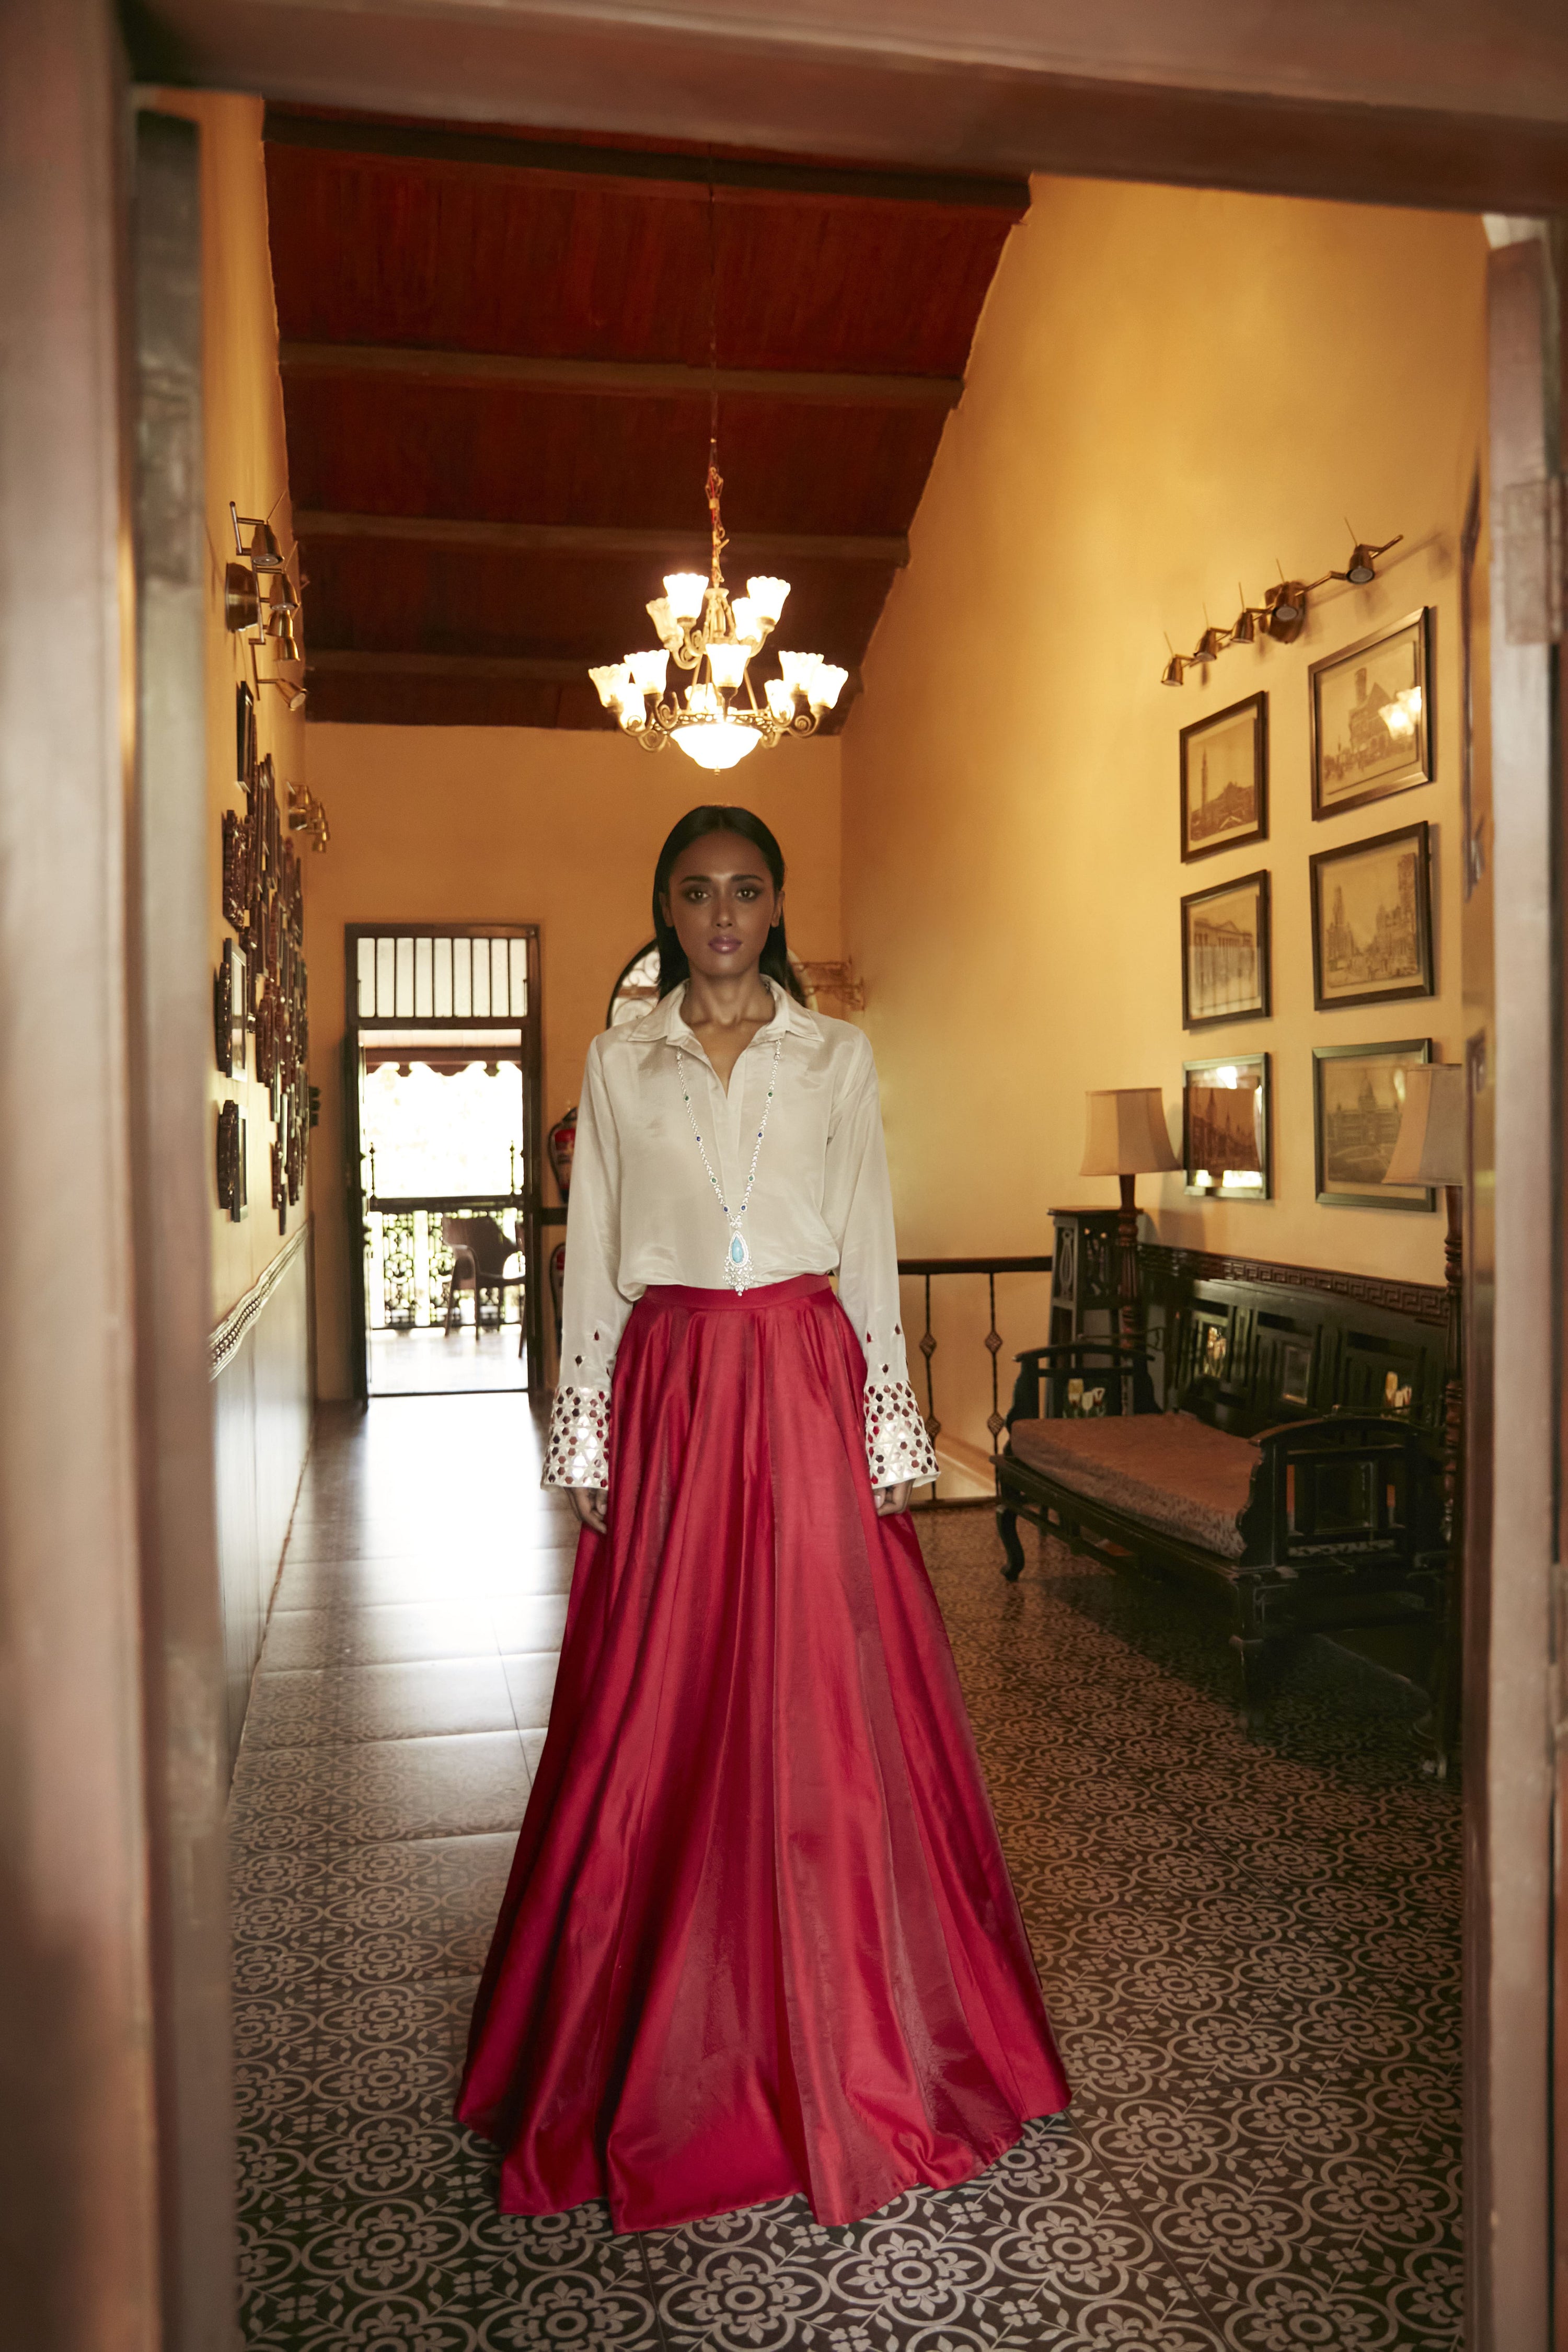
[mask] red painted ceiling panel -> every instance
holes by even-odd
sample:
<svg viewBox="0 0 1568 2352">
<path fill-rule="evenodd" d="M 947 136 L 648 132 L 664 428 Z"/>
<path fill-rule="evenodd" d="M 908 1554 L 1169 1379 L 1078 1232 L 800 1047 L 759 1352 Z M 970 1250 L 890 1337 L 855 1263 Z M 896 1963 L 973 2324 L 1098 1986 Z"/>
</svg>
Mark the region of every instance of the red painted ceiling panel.
<svg viewBox="0 0 1568 2352">
<path fill-rule="evenodd" d="M 658 565 L 650 561 L 573 555 L 521 557 L 489 550 L 322 540 L 302 545 L 307 573 L 308 647 L 580 659 L 585 668 L 655 643 L 645 604 L 659 592 Z M 890 584 L 892 567 L 819 563 L 792 565 L 793 589 L 773 642 L 785 647 L 819 652 L 848 669 L 858 666 Z"/>
<path fill-rule="evenodd" d="M 710 417 L 707 400 L 617 397 L 563 391 L 417 384 L 312 373 L 285 382 L 291 493 L 296 508 L 471 519 L 707 529 L 704 487 Z M 826 408 L 747 397 L 720 401 L 720 447 L 728 527 L 807 533 L 900 534 L 912 520 L 946 417 L 941 409 Z"/>
<path fill-rule="evenodd" d="M 599 722 L 585 708 L 580 716 L 562 715 L 566 694 L 561 688 L 489 679 L 468 680 L 414 676 L 363 676 L 349 673 L 310 674 L 308 711 L 314 721 L 403 725 L 486 725 L 553 729 L 562 726 L 593 727 Z"/>
<path fill-rule="evenodd" d="M 363 343 L 575 361 L 709 364 L 710 318 L 721 368 L 961 377 L 977 317 L 1012 220 L 1009 194 L 860 194 L 855 174 L 785 167 L 778 185 L 706 185 L 645 162 L 641 179 L 558 142 L 551 169 L 515 168 L 505 141 L 410 130 L 411 152 L 362 152 L 388 131 L 270 119 L 267 154 L 270 235 L 280 334 L 286 342 Z M 436 382 L 340 369 L 288 371 L 284 384 L 291 488 L 296 511 L 692 531 L 694 556 L 703 545 L 709 407 L 705 396 Z M 668 561 L 306 536 L 305 640 L 311 650 L 568 660 L 585 668 L 653 642 L 645 607 Z M 782 379 L 775 393 L 725 395 L 719 413 L 728 528 L 844 539 L 898 537 L 912 521 L 946 419 L 943 406 L 804 404 Z M 402 673 L 313 672 L 312 718 L 577 727 L 605 723 L 586 677 L 563 683 Z M 894 576 L 888 562 L 800 560 L 757 552 L 750 562 L 793 580 L 780 641 L 857 668 Z M 738 588 L 750 560 L 742 541 L 725 568 Z"/>
<path fill-rule="evenodd" d="M 269 144 L 267 178 L 280 336 L 576 358 L 669 360 L 705 366 L 710 357 L 710 204 L 706 191 L 678 184 L 565 183 L 529 173 Z M 978 310 L 1011 224 L 1003 215 L 885 201 L 854 202 L 719 189 L 712 203 L 713 314 L 721 365 L 962 374 Z"/>
</svg>

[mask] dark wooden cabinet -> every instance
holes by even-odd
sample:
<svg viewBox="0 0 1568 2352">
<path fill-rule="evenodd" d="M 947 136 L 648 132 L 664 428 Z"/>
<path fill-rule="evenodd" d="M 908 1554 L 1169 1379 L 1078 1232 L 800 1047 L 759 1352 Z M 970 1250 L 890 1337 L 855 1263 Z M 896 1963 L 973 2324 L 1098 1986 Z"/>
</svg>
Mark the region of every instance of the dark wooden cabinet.
<svg viewBox="0 0 1568 2352">
<path fill-rule="evenodd" d="M 1119 1305 L 1118 1208 L 1052 1208 L 1049 1212 L 1055 1230 L 1049 1337 L 1051 1344 L 1063 1344 L 1083 1339 L 1110 1336 L 1116 1330 Z"/>
</svg>

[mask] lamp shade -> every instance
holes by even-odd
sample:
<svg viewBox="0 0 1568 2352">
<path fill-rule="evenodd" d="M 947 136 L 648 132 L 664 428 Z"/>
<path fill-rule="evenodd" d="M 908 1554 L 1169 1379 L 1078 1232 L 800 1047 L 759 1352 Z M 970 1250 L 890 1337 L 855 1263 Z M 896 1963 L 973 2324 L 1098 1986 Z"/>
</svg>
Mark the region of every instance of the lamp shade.
<svg viewBox="0 0 1568 2352">
<path fill-rule="evenodd" d="M 1089 1176 L 1175 1171 L 1182 1164 L 1172 1150 L 1160 1087 L 1088 1091 L 1086 1148 L 1080 1173 Z"/>
<path fill-rule="evenodd" d="M 1461 1064 L 1419 1066 L 1407 1069 L 1402 1121 L 1391 1158 L 1382 1179 L 1384 1183 L 1428 1186 L 1458 1186 L 1466 1181 L 1465 1071 Z"/>
<path fill-rule="evenodd" d="M 744 677 L 748 658 L 748 649 L 745 645 L 710 640 L 706 646 L 710 677 L 716 687 L 727 692 L 740 688 Z"/>
<path fill-rule="evenodd" d="M 767 574 L 748 579 L 746 595 L 758 613 L 771 627 L 778 622 L 784 604 L 790 593 L 790 583 Z"/>
<path fill-rule="evenodd" d="M 703 575 L 695 573 L 677 573 L 664 576 L 665 600 L 671 614 L 678 623 L 693 623 L 704 609 L 708 582 Z"/>
</svg>

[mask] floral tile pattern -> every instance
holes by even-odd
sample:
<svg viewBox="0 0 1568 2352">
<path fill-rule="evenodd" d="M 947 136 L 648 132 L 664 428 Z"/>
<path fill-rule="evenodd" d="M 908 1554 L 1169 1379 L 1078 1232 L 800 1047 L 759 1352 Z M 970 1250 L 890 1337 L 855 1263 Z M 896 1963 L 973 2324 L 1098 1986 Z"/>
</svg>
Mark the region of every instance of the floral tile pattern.
<svg viewBox="0 0 1568 2352">
<path fill-rule="evenodd" d="M 498 2214 L 495 2153 L 454 2125 L 450 2104 L 472 2000 L 547 1721 L 573 1553 L 571 1508 L 531 1488 L 539 1439 L 521 1396 L 379 1401 L 366 1415 L 325 1414 L 270 1625 L 236 1780 L 232 1817 L 245 2341 L 258 2352 L 1457 2352 L 1460 2342 L 1458 1813 L 1455 1792 L 1422 1779 L 1407 1703 L 1323 1649 L 1300 1654 L 1286 1676 L 1267 1744 L 1249 1743 L 1233 1716 L 1226 1650 L 1174 1597 L 1041 1546 L 1008 1587 L 988 1512 L 921 1520 L 1015 1878 L 1075 2087 L 1074 2104 L 957 2190 L 915 2190 L 849 2230 L 823 2229 L 798 2198 L 673 2231 L 618 2238 L 601 2206 L 536 2220 Z M 454 1495 L 435 1469 L 446 1450 L 475 1465 Z"/>
</svg>

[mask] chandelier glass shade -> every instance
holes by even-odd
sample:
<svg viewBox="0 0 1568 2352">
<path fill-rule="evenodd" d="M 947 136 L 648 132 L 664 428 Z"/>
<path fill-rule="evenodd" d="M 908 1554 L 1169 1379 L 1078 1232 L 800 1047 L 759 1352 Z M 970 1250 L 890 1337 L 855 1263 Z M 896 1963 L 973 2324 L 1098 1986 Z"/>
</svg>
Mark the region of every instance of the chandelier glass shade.
<svg viewBox="0 0 1568 2352">
<path fill-rule="evenodd" d="M 603 705 L 615 713 L 623 730 L 650 751 L 673 739 L 694 761 L 714 772 L 731 768 L 755 749 L 815 733 L 824 713 L 835 706 L 848 674 L 816 654 L 778 653 L 779 676 L 765 679 L 760 699 L 749 667 L 774 629 L 790 592 L 789 583 L 768 575 L 749 578 L 745 595 L 731 597 L 724 583 L 721 556 L 727 541 L 721 520 L 721 478 L 711 453 L 706 488 L 713 533 L 710 573 L 679 572 L 665 576 L 662 594 L 647 605 L 661 646 L 589 671 Z M 692 676 L 684 690 L 669 682 L 670 663 Z"/>
</svg>

